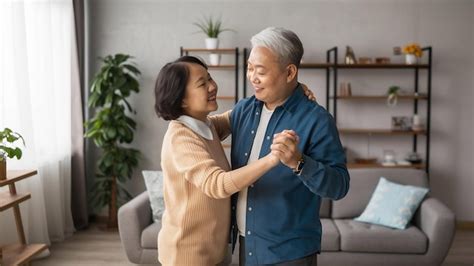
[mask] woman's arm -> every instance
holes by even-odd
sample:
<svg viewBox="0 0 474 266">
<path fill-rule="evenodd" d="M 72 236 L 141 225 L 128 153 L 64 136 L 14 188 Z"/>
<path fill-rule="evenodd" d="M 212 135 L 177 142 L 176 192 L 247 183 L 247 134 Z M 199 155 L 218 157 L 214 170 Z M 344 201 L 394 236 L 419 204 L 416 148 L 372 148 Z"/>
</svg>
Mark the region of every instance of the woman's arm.
<svg viewBox="0 0 474 266">
<path fill-rule="evenodd" d="M 214 198 L 224 198 L 228 197 L 253 183 L 264 174 L 279 163 L 279 160 L 275 155 L 269 154 L 262 158 L 241 168 L 227 172 L 218 166 L 216 162 L 209 152 L 204 142 L 193 132 L 189 129 L 184 127 L 176 128 L 171 136 L 171 146 L 173 150 L 169 152 L 173 159 L 173 163 L 177 170 L 184 175 L 185 179 L 199 188 L 208 196 Z"/>
<path fill-rule="evenodd" d="M 230 115 L 230 114 L 232 110 L 230 110 L 220 114 L 209 116 L 210 121 L 211 121 L 215 128 L 220 140 L 224 140 L 225 139 L 231 134 Z"/>
</svg>

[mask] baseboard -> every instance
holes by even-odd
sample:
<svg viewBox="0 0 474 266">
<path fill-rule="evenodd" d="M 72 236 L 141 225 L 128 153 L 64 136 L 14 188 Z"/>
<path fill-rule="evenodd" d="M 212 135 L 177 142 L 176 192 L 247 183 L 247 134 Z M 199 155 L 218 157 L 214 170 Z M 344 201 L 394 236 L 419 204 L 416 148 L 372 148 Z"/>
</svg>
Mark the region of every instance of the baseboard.
<svg viewBox="0 0 474 266">
<path fill-rule="evenodd" d="M 474 232 L 474 221 L 458 221 L 456 227 L 457 229 L 462 230 L 473 230 Z"/>
</svg>

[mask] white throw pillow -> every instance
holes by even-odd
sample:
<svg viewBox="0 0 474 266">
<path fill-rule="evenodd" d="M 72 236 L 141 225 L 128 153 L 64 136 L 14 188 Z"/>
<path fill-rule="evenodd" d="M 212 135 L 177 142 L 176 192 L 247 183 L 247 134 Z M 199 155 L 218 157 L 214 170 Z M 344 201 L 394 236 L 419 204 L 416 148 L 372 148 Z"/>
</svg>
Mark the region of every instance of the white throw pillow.
<svg viewBox="0 0 474 266">
<path fill-rule="evenodd" d="M 371 199 L 362 214 L 354 220 L 358 221 L 380 225 L 398 229 L 405 229 L 407 225 L 411 220 L 418 207 L 429 190 L 426 188 L 399 184 L 389 181 L 385 178 L 381 177 L 375 190 L 372 195 Z"/>
<path fill-rule="evenodd" d="M 163 192 L 163 175 L 161 171 L 151 171 L 144 170 L 142 173 L 144 178 L 150 201 L 152 212 L 153 219 L 155 222 L 160 221 L 163 213 L 165 209 L 164 203 Z"/>
</svg>

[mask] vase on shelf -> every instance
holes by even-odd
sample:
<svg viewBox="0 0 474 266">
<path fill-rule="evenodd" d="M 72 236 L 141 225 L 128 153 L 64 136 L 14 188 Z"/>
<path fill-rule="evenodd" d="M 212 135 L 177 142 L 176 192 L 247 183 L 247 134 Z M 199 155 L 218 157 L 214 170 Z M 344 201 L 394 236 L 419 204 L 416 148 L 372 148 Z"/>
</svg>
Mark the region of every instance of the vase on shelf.
<svg viewBox="0 0 474 266">
<path fill-rule="evenodd" d="M 220 64 L 220 60 L 221 56 L 220 54 L 215 54 L 211 53 L 210 56 L 210 65 L 216 66 Z"/>
<path fill-rule="evenodd" d="M 217 38 L 207 38 L 205 39 L 206 49 L 217 49 L 219 44 L 219 39 Z"/>
<path fill-rule="evenodd" d="M 405 63 L 411 65 L 417 64 L 417 57 L 413 54 L 406 54 L 405 57 Z"/>
</svg>

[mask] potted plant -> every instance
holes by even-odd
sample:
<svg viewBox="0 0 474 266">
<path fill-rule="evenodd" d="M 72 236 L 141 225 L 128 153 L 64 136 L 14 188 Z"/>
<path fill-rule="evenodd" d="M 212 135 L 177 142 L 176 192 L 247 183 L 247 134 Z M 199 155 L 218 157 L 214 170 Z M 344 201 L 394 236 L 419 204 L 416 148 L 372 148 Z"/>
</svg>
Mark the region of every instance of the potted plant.
<svg viewBox="0 0 474 266">
<path fill-rule="evenodd" d="M 127 99 L 132 92 L 139 93 L 139 84 L 137 78 L 141 71 L 127 61 L 131 56 L 123 54 L 108 55 L 102 59 L 103 64 L 100 70 L 96 75 L 91 86 L 88 105 L 96 111 L 95 116 L 85 123 L 86 130 L 85 137 L 93 140 L 95 144 L 102 152 L 97 163 L 97 173 L 90 195 L 92 206 L 98 209 L 108 205 L 109 211 L 107 228 L 117 228 L 117 211 L 119 206 L 129 200 L 131 196 L 123 184 L 131 178 L 133 169 L 137 167 L 140 154 L 138 150 L 124 146 L 133 141 L 136 122 L 126 112 L 135 113 Z"/>
<path fill-rule="evenodd" d="M 21 159 L 22 155 L 22 150 L 17 146 L 12 146 L 14 142 L 21 141 L 25 147 L 25 142 L 22 136 L 18 133 L 14 132 L 8 128 L 4 128 L 0 133 L 0 180 L 6 179 L 6 161 L 7 157 L 12 158 Z"/>
<path fill-rule="evenodd" d="M 211 16 L 205 17 L 199 21 L 192 24 L 196 26 L 201 30 L 199 32 L 203 33 L 208 37 L 205 39 L 206 49 L 217 49 L 219 45 L 219 41 L 218 36 L 219 38 L 220 33 L 227 31 L 234 31 L 231 29 L 227 29 L 222 27 L 222 22 L 220 18 L 215 19 Z M 210 65 L 218 65 L 220 62 L 220 55 L 211 53 L 210 56 Z"/>
<path fill-rule="evenodd" d="M 398 96 L 400 89 L 400 87 L 398 86 L 390 86 L 387 92 L 387 105 L 391 107 L 396 106 L 398 102 Z"/>
<path fill-rule="evenodd" d="M 403 47 L 403 53 L 405 54 L 406 64 L 416 64 L 418 60 L 417 59 L 421 57 L 423 54 L 423 52 L 419 44 L 415 43 L 411 43 Z"/>
</svg>

